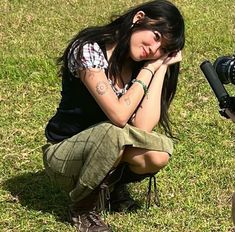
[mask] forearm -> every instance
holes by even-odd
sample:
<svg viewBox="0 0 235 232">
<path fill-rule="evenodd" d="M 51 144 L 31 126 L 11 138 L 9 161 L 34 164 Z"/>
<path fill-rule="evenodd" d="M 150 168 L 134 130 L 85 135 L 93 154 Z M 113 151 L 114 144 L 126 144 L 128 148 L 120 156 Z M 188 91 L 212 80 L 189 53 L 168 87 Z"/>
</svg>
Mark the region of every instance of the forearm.
<svg viewBox="0 0 235 232">
<path fill-rule="evenodd" d="M 162 88 L 164 80 L 165 75 L 167 70 L 167 66 L 161 66 L 157 71 L 149 86 L 147 96 L 146 94 L 144 98 L 137 110 L 131 121 L 132 124 L 137 127 L 146 131 L 151 132 L 153 129 L 158 123 L 160 118 L 161 108 L 161 100 Z"/>
<path fill-rule="evenodd" d="M 119 111 L 123 116 L 126 120 L 126 122 L 128 122 L 130 118 L 136 110 L 139 105 L 144 97 L 144 93 L 145 93 L 143 86 L 139 83 L 138 82 L 134 82 L 128 91 L 120 98 L 119 99 L 120 110 Z M 147 71 L 149 70 L 141 69 L 136 79 L 139 80 L 147 86 L 149 86 L 152 77 L 151 72 Z"/>
<path fill-rule="evenodd" d="M 127 91 L 124 95 L 117 99 L 117 95 L 115 94 L 108 81 L 107 78 L 103 72 L 99 70 L 94 69 L 92 70 L 87 70 L 83 73 L 82 80 L 85 85 L 109 119 L 111 121 L 116 125 L 120 127 L 124 127 L 138 107 L 144 96 L 144 90 L 142 85 L 137 82 L 132 84 L 132 85 Z M 144 83 L 147 87 L 151 80 L 152 76 L 151 72 L 142 68 L 136 78 L 137 79 Z"/>
</svg>

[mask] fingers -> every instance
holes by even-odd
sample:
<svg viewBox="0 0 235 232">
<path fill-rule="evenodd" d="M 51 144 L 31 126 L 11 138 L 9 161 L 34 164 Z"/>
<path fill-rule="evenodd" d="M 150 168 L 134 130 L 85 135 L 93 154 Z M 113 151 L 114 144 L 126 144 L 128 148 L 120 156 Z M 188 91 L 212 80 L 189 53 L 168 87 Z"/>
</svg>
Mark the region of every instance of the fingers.
<svg viewBox="0 0 235 232">
<path fill-rule="evenodd" d="M 173 54 L 170 55 L 172 56 L 169 56 L 165 59 L 163 63 L 169 65 L 180 62 L 181 60 L 182 62 L 182 51 L 178 51 L 177 53 Z"/>
<path fill-rule="evenodd" d="M 181 50 L 179 51 L 174 53 L 168 54 L 170 53 L 167 53 L 163 55 L 159 58 L 156 60 L 152 60 L 147 62 L 146 64 L 147 66 L 151 66 L 152 69 L 156 71 L 157 70 L 161 67 L 162 64 L 166 65 L 169 66 L 167 65 L 172 65 L 172 64 L 180 62 L 182 59 L 182 52 Z"/>
<path fill-rule="evenodd" d="M 159 68 L 163 63 L 165 59 L 166 58 L 163 59 L 162 57 L 156 60 L 152 60 L 147 62 L 146 64 L 147 68 L 149 65 L 153 70 L 154 72 L 159 69 Z"/>
</svg>

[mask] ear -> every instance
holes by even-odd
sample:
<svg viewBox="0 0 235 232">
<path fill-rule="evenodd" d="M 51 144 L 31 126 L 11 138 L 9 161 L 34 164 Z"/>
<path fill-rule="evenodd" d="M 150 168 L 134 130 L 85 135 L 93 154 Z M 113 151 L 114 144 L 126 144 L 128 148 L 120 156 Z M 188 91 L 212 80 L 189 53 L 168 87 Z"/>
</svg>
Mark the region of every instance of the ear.
<svg viewBox="0 0 235 232">
<path fill-rule="evenodd" d="M 145 13 L 142 11 L 138 11 L 134 17 L 133 19 L 133 23 L 135 23 L 140 20 L 144 18 L 145 17 Z"/>
</svg>

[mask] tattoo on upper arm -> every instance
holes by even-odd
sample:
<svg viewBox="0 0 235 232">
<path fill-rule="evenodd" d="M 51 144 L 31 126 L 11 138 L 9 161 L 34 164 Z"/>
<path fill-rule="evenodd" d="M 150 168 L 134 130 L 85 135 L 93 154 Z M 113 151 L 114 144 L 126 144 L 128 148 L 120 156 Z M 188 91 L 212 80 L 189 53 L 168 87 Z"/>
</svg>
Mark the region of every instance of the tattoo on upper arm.
<svg viewBox="0 0 235 232">
<path fill-rule="evenodd" d="M 107 83 L 103 81 L 99 81 L 96 86 L 96 90 L 98 94 L 103 95 L 108 91 L 108 83 Z"/>
<path fill-rule="evenodd" d="M 88 69 L 82 69 L 84 70 L 80 70 L 79 69 L 78 74 L 83 81 L 86 79 L 84 78 L 90 79 L 94 79 L 96 74 L 102 71 L 100 70 L 96 70 L 96 71 Z"/>
</svg>

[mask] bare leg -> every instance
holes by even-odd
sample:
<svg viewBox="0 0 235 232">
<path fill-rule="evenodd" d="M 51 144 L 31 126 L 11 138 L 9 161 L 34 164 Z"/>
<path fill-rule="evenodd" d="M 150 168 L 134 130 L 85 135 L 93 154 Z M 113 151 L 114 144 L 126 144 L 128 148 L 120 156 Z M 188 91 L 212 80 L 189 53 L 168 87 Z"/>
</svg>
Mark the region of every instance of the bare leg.
<svg viewBox="0 0 235 232">
<path fill-rule="evenodd" d="M 124 162 L 129 164 L 128 167 L 125 167 L 124 172 L 121 177 L 119 181 L 115 186 L 114 190 L 111 194 L 111 206 L 112 210 L 119 212 L 125 210 L 136 210 L 139 206 L 131 197 L 131 196 L 126 188 L 126 184 L 133 182 L 138 182 L 148 177 L 152 174 L 154 175 L 161 169 L 166 166 L 169 160 L 169 154 L 165 152 L 156 151 L 152 151 L 145 149 L 139 148 L 135 148 L 131 146 L 126 146 L 124 150 L 118 160 L 117 159 L 116 166 L 120 162 Z"/>
<path fill-rule="evenodd" d="M 123 155 L 122 156 L 122 161 L 125 162 L 129 163 L 129 167 L 133 172 L 138 174 L 155 173 L 159 171 L 161 169 L 166 166 L 169 160 L 169 154 L 165 152 L 156 151 L 152 151 L 140 148 L 135 148 L 131 146 L 127 146 L 124 151 Z"/>
</svg>

